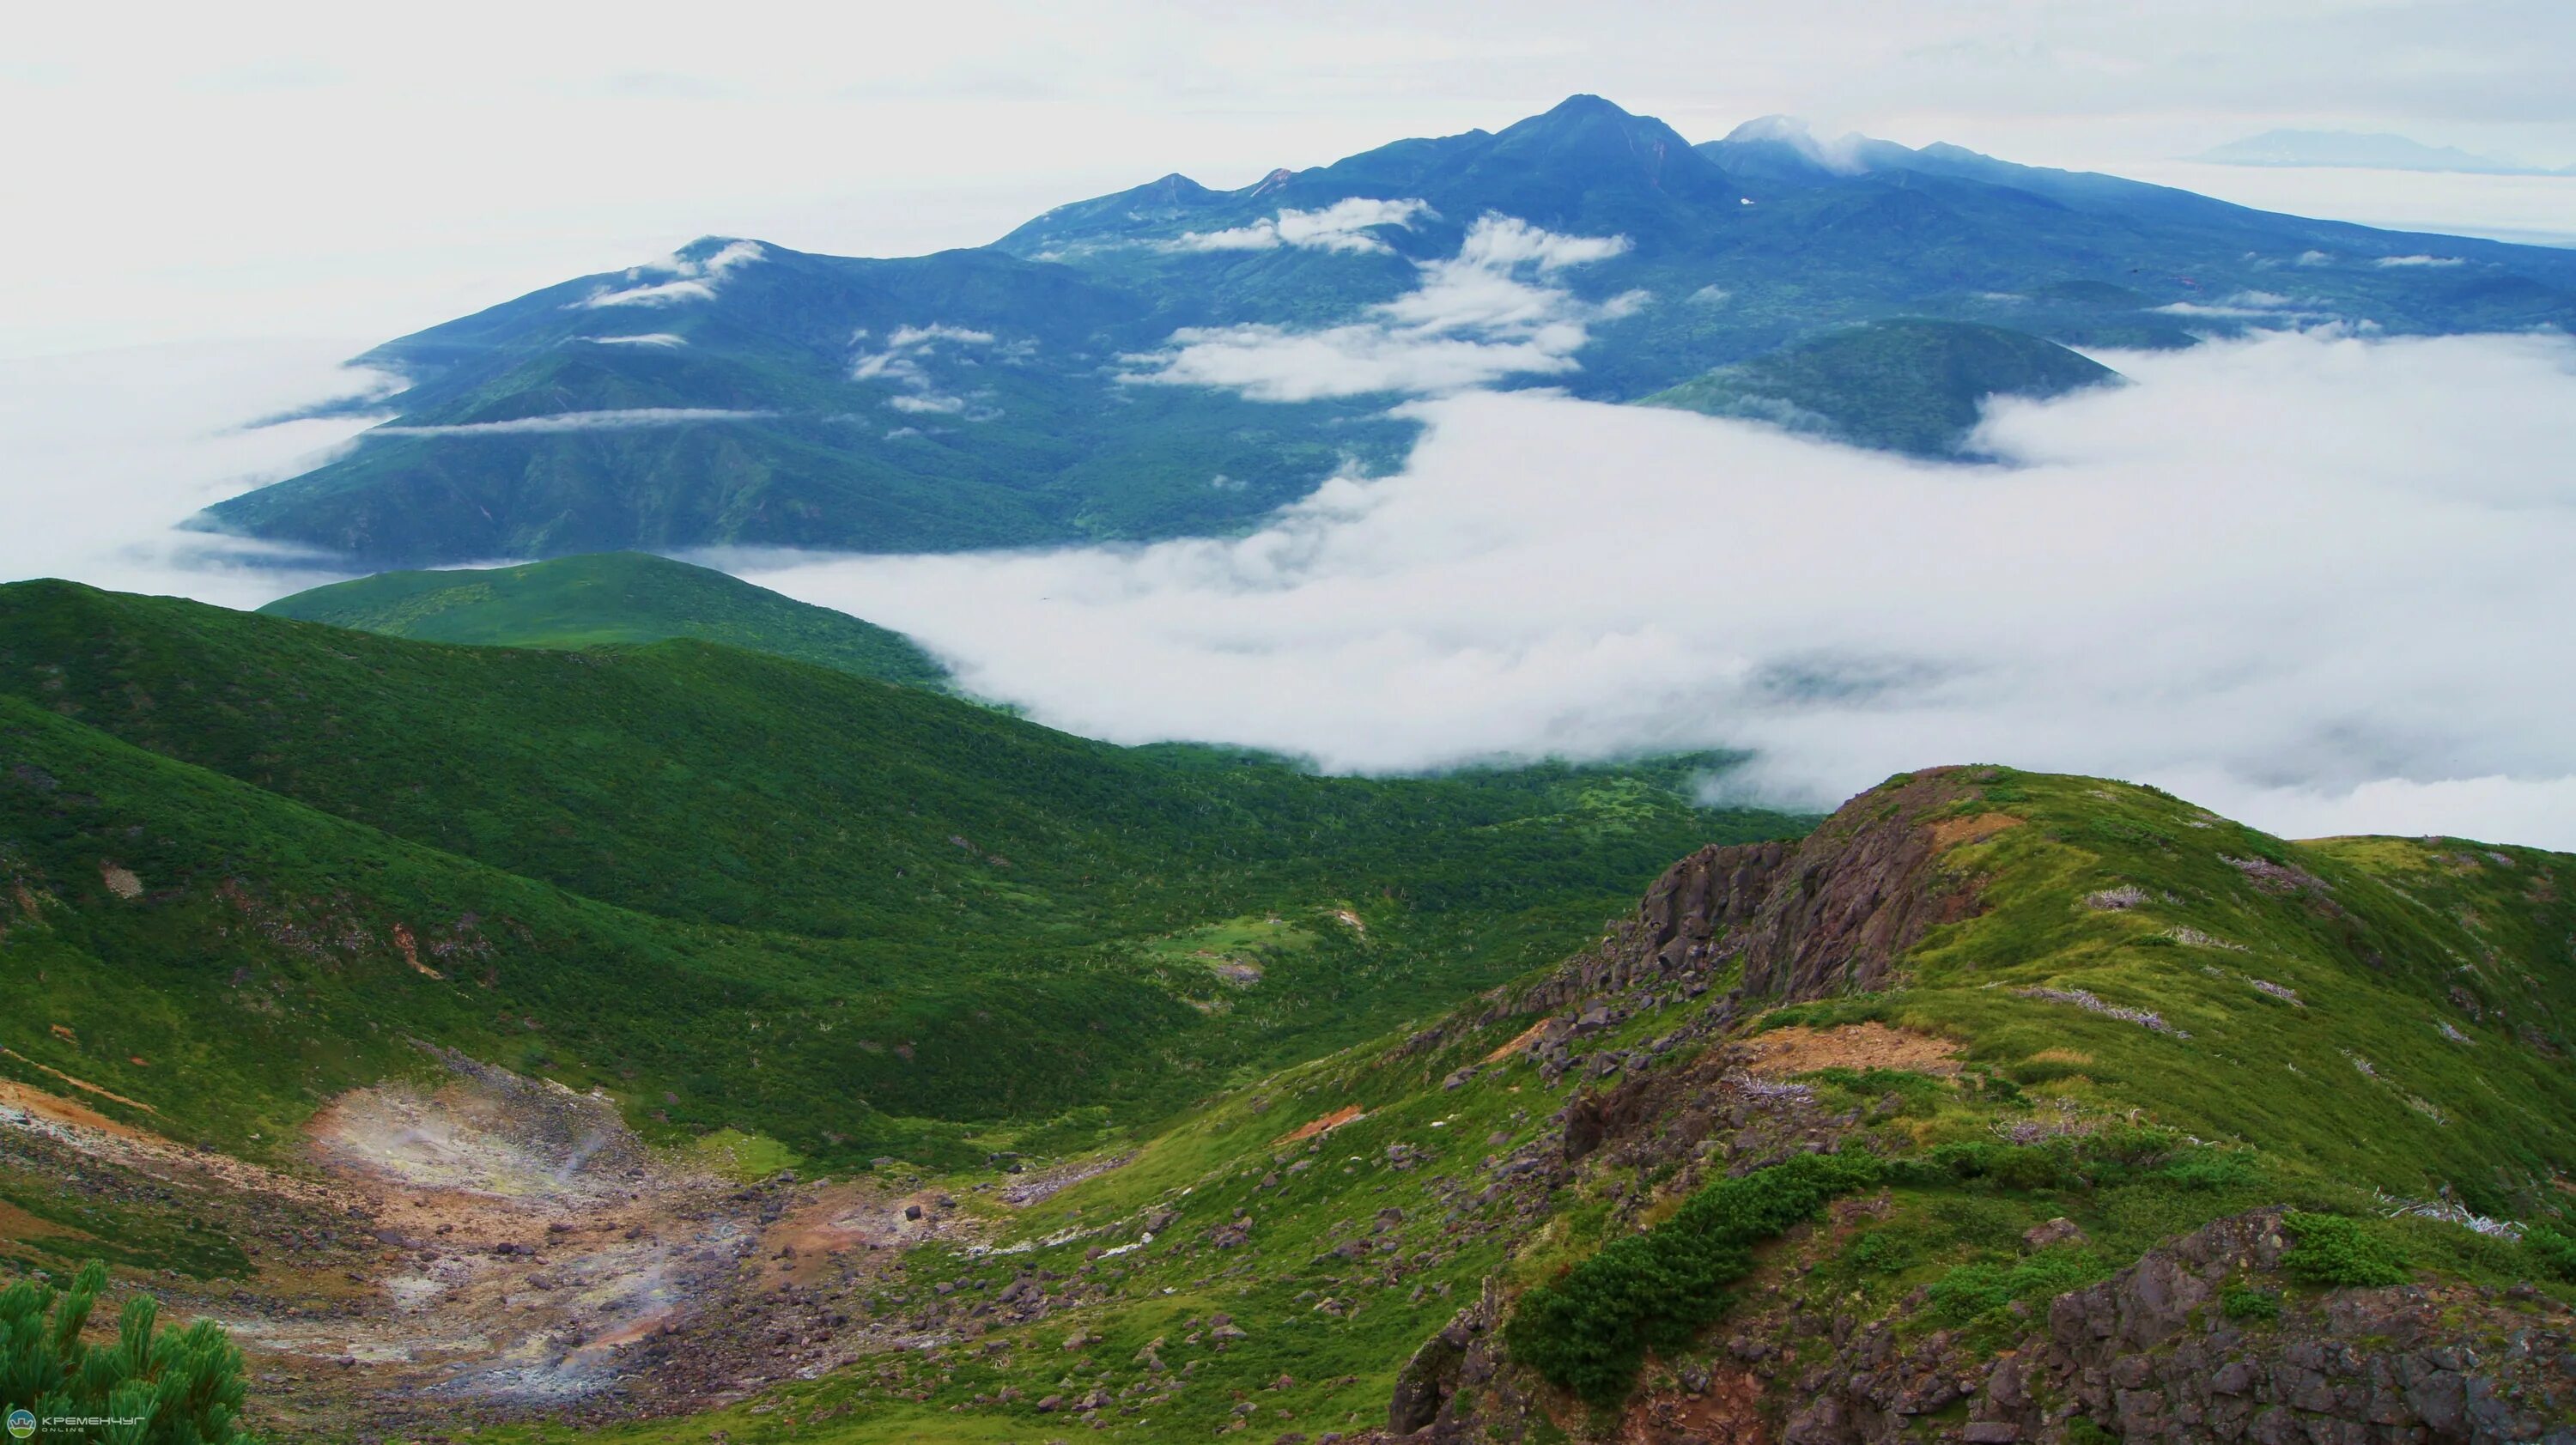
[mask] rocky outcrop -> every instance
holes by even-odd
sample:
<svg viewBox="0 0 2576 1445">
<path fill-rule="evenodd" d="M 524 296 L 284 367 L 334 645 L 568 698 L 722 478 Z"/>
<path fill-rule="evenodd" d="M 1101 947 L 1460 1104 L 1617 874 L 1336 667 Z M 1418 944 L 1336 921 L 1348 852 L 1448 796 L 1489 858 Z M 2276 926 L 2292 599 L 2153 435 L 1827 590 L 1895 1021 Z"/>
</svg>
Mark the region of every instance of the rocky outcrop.
<svg viewBox="0 0 2576 1445">
<path fill-rule="evenodd" d="M 1708 847 L 1674 864 L 1651 888 L 1633 922 L 1608 942 L 1595 969 L 1597 987 L 1621 987 L 1638 978 L 1692 974 L 1740 956 L 1747 996 L 1793 1001 L 1884 987 L 1902 956 L 1932 927 L 1972 916 L 1977 910 L 1976 880 L 1940 868 L 1940 856 L 1952 843 L 1994 832 L 1993 826 L 1960 828 L 1951 806 L 1974 797 L 1987 769 L 1931 769 L 1853 800 L 1802 841 Z"/>
<path fill-rule="evenodd" d="M 2046 1326 L 1990 1357 L 1968 1351 L 1943 1330 L 1912 1336 L 1894 1319 L 1844 1330 L 1830 1360 L 1794 1379 L 1796 1403 L 1781 1434 L 1785 1445 L 1880 1445 L 1902 1439 L 1940 1438 L 1991 1445 L 2095 1439 L 2104 1431 L 2132 1445 L 2243 1441 L 2263 1445 L 2576 1445 L 2576 1320 L 2537 1295 L 2523 1301 L 2468 1287 L 2349 1289 L 2301 1300 L 2277 1275 L 2286 1247 L 2279 1210 L 2259 1210 L 2217 1221 L 2145 1254 L 2135 1265 L 2100 1284 L 2060 1296 L 2046 1309 Z M 2271 1287 L 2282 1302 L 2277 1320 L 2232 1320 L 2222 1305 L 2229 1287 Z M 1924 1433 L 1925 1416 L 1963 1401 L 1967 1419 Z"/>
</svg>

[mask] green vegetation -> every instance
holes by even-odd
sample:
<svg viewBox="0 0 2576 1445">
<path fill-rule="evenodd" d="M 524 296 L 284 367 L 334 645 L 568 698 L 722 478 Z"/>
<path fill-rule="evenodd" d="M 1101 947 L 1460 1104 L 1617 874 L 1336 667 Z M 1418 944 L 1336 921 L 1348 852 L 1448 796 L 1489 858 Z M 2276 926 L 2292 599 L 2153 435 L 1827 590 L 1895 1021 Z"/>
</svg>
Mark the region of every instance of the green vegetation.
<svg viewBox="0 0 2576 1445">
<path fill-rule="evenodd" d="M 1598 1404 L 1613 1404 L 1627 1394 L 1646 1350 L 1678 1346 L 1727 1309 L 1723 1288 L 1752 1267 L 1752 1247 L 1815 1215 L 1828 1199 L 1878 1183 L 1883 1167 L 1867 1155 L 1811 1155 L 1702 1189 L 1656 1230 L 1614 1240 L 1557 1279 L 1528 1293 L 1512 1318 L 1507 1339 L 1514 1354 L 1552 1381 Z"/>
<path fill-rule="evenodd" d="M 946 683 L 946 670 L 902 635 L 824 607 L 802 603 L 714 570 L 648 554 L 625 552 L 570 557 L 498 569 L 385 573 L 297 593 L 259 608 L 262 613 L 424 641 L 568 649 L 688 638 L 772 654 L 887 682 L 934 688 Z"/>
<path fill-rule="evenodd" d="M 130 1297 L 121 1313 L 114 1343 L 90 1344 L 80 1338 L 107 1277 L 104 1265 L 92 1260 L 65 1291 L 23 1279 L 0 1291 L 0 1413 L 24 1407 L 42 1420 L 69 1417 L 111 1419 L 95 1436 L 114 1445 L 222 1445 L 243 1438 L 237 1424 L 245 1393 L 242 1356 L 221 1327 L 205 1319 L 178 1333 L 157 1333 L 157 1302 L 147 1294 Z"/>
<path fill-rule="evenodd" d="M 46 1025 L 13 1037 L 0 1074 L 44 1087 L 53 1068 L 158 1112 L 99 1106 L 180 1136 L 258 1153 L 290 1147 L 297 1121 L 339 1088 L 435 1068 L 414 1038 L 618 1097 L 648 1135 L 680 1138 L 731 1126 L 825 1167 L 886 1154 L 959 1163 L 981 1153 L 972 1137 L 1096 1110 L 1129 1129 L 1280 1064 L 1362 1038 L 1563 954 L 1688 846 L 1796 826 L 1773 815 L 1707 812 L 1682 796 L 1710 758 L 1623 769 L 1544 767 L 1417 780 L 1320 779 L 1269 758 L 1184 746 L 1124 750 L 1069 737 L 952 699 L 694 640 L 569 652 L 442 646 L 46 582 L 0 588 L 0 895 L 12 899 L 0 988 L 7 1014 Z M 1268 934 L 1258 982 L 1216 982 L 1173 941 L 1245 918 Z"/>
<path fill-rule="evenodd" d="M 2397 1244 L 2367 1227 L 2363 1221 L 2341 1216 L 2291 1211 L 2283 1219 L 2294 1240 L 2285 1262 L 2289 1274 L 2305 1282 L 2326 1287 L 2372 1287 L 2405 1283 L 2409 1277 L 2409 1261 Z"/>
<path fill-rule="evenodd" d="M 1075 1427 L 1074 1400 L 1140 1443 L 1367 1429 L 1415 1350 L 1489 1290 L 1509 1361 L 1597 1406 L 1627 1397 L 1650 1350 L 1666 1370 L 1714 1364 L 1712 1326 L 1755 1311 L 1802 1363 L 1830 1359 L 1832 1316 L 1883 1326 L 1898 1348 L 2002 1348 L 2039 1326 L 2051 1297 L 2109 1278 L 2173 1237 L 2252 1210 L 2286 1210 L 2287 1276 L 2240 1268 L 2208 1307 L 2263 1334 L 2307 1328 L 2322 1288 L 2540 1284 L 2546 1303 L 2572 1296 L 2566 1179 L 2575 1166 L 2576 858 L 2436 839 L 2285 842 L 2131 785 L 1984 768 L 1891 780 L 1815 836 L 1900 814 L 1937 844 L 1915 886 L 1957 902 L 1870 994 L 1748 1000 L 1732 967 L 1604 985 L 1601 923 L 1696 845 L 1797 831 L 1801 820 L 1697 809 L 1685 799 L 1718 757 L 1386 780 L 1316 778 L 1273 758 L 1202 747 L 1103 747 L 934 693 L 693 638 L 559 650 L 447 645 L 46 583 L 0 588 L 0 1011 L 0 1075 L 151 1130 L 283 1162 L 313 1108 L 347 1087 L 439 1071 L 424 1042 L 614 1098 L 647 1137 L 739 1181 L 876 1170 L 887 1189 L 938 1201 L 940 1231 L 843 1279 L 878 1337 L 933 1338 L 703 1413 L 605 1425 L 603 1445 L 1028 1439 Z M 14 1270 L 88 1256 L 215 1281 L 251 1271 L 236 1242 L 190 1229 L 180 1196 L 59 1191 L 14 1156 L 0 1162 Z M 2384 1218 L 2386 1197 L 2441 1200 L 2526 1225 L 2520 1244 L 2431 1217 Z M 1575 1162 L 1558 1121 L 1624 1100 L 1646 1110 Z M 977 1307 L 1044 1285 L 1045 1315 Z M 498 1445 L 547 1439 L 533 1423 L 481 1428 Z M 1746 1063 L 1777 1047 L 1817 1066 Z"/>
<path fill-rule="evenodd" d="M 1987 782 L 1929 817 L 1969 837 L 1941 855 L 1942 878 L 1977 881 L 1978 915 L 1931 930 L 1906 959 L 1901 985 L 1876 995 L 1803 1002 L 1763 1018 L 1822 1027 L 1868 1019 L 1961 1041 L 1977 1078 L 2009 1085 L 2035 1129 L 2059 1109 L 2138 1112 L 2158 1123 L 2324 1177 L 2367 1182 L 2396 1195 L 2425 1199 L 2448 1187 L 2476 1213 L 2554 1219 L 2568 1197 L 2549 1182 L 2576 1165 L 2576 1080 L 2562 1062 L 2576 1036 L 2576 858 L 2437 838 L 2281 841 L 2145 787 L 1992 769 Z"/>
<path fill-rule="evenodd" d="M 2537 1273 L 2562 1282 L 2576 1284 L 2576 1236 L 2544 1225 L 2535 1225 L 2527 1229 L 2521 1242 Z"/>
<path fill-rule="evenodd" d="M 1986 325 L 1907 318 L 1826 333 L 1741 364 L 1725 367 L 1646 398 L 1644 403 L 1767 422 L 1860 445 L 1928 456 L 1955 454 L 1978 421 L 1984 401 L 1995 396 L 2044 398 L 2119 380 L 2117 373 L 2042 337 Z"/>
<path fill-rule="evenodd" d="M 2246 1323 L 2277 1323 L 2282 1305 L 2278 1293 L 2270 1290 L 2239 1285 L 2227 1287 L 2221 1294 L 2221 1308 L 2225 1319 Z"/>
</svg>

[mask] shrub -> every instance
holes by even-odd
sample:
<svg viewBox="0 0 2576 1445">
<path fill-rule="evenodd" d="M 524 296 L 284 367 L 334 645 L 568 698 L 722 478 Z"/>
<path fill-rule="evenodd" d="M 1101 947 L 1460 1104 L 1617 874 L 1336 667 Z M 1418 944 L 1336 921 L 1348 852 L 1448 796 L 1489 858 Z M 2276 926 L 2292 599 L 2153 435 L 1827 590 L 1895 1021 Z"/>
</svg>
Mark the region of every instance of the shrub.
<svg viewBox="0 0 2576 1445">
<path fill-rule="evenodd" d="M 2175 1159 L 2165 1165 L 2156 1176 L 2163 1181 L 2184 1189 L 2199 1191 L 2213 1191 L 2244 1186 L 2256 1182 L 2257 1172 L 2245 1156 L 2202 1150 Z"/>
<path fill-rule="evenodd" d="M 2570 1283 L 2576 1283 L 2576 1238 L 2546 1226 L 2534 1225 L 2523 1234 L 2522 1246 L 2536 1273 Z"/>
<path fill-rule="evenodd" d="M 2407 1257 L 2394 1244 L 2364 1228 L 2361 1222 L 2344 1216 L 2290 1212 L 2283 1220 L 2296 1239 L 2284 1262 L 2288 1274 L 2304 1282 L 2329 1287 L 2375 1287 L 2405 1283 L 2409 1277 Z"/>
<path fill-rule="evenodd" d="M 1912 1266 L 1921 1255 L 1911 1241 L 1885 1230 L 1877 1230 L 1863 1235 L 1844 1256 L 1858 1270 L 1870 1273 L 1897 1274 Z"/>
<path fill-rule="evenodd" d="M 2068 1445 L 2119 1445 L 2120 1438 L 2087 1417 L 2078 1415 L 2067 1422 L 2064 1438 Z"/>
<path fill-rule="evenodd" d="M 1942 1324 L 1964 1325 L 2004 1308 L 2016 1300 L 2049 1298 L 2095 1283 L 2111 1272 L 2107 1266 L 2087 1250 L 2048 1250 L 2013 1263 L 1976 1263 L 1959 1266 L 1928 1288 L 1927 1315 Z"/>
<path fill-rule="evenodd" d="M 1505 1331 L 1512 1353 L 1552 1382 L 1600 1405 L 1624 1398 L 1646 1350 L 1676 1348 L 1723 1312 L 1730 1300 L 1723 1288 L 1751 1269 L 1751 1247 L 1812 1216 L 1832 1197 L 1870 1186 L 1884 1178 L 1885 1167 L 1870 1155 L 1804 1155 L 1768 1169 L 1713 1184 L 1693 1195 L 1670 1218 L 1647 1233 L 1621 1237 L 1524 1298 Z"/>
<path fill-rule="evenodd" d="M 2227 1319 L 2243 1322 L 2275 1322 L 2280 1316 L 2280 1300 L 2277 1292 L 2249 1286 L 2231 1286 L 2222 1293 L 2221 1302 L 2222 1312 Z"/>
<path fill-rule="evenodd" d="M 64 1292 L 26 1279 L 0 1292 L 0 1413 L 25 1407 L 41 1418 L 73 1416 L 137 1419 L 140 1424 L 106 1426 L 97 1437 L 111 1445 L 227 1445 L 244 1439 L 237 1422 L 244 1396 L 241 1353 L 217 1324 L 202 1320 L 181 1332 L 156 1334 L 157 1301 L 139 1294 L 124 1305 L 115 1343 L 90 1346 L 79 1339 L 107 1277 L 103 1264 L 91 1260 Z"/>
</svg>

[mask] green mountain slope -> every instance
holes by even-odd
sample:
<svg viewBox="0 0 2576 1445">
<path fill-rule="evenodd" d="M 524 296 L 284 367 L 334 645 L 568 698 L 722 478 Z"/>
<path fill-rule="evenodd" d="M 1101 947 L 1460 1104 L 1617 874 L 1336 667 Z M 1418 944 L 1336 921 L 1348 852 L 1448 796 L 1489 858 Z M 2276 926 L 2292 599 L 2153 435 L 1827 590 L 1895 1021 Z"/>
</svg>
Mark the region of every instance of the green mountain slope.
<svg viewBox="0 0 2576 1445">
<path fill-rule="evenodd" d="M 2045 398 L 2118 380 L 2117 373 L 2044 338 L 1992 326 L 1925 320 L 1895 320 L 1831 332 L 1741 364 L 1725 367 L 1646 398 L 1644 403 L 1761 421 L 1858 445 L 1924 456 L 1955 455 L 1977 423 L 1983 402 L 1994 396 Z"/>
<path fill-rule="evenodd" d="M 2281 841 L 2128 784 L 1976 767 L 1911 774 L 1857 798 L 1801 843 L 1708 849 L 1677 864 L 1596 947 L 1421 1029 L 1314 1061 L 1212 1102 L 1115 1166 L 1021 1210 L 961 1194 L 978 1243 L 925 1242 L 898 1273 L 822 1299 L 906 1338 L 959 1337 L 959 1348 L 883 1350 L 718 1411 L 603 1430 L 614 1441 L 996 1439 L 1083 1424 L 1150 1441 L 1321 1430 L 1528 1442 L 1670 1439 L 2209 1440 L 2214 1420 L 2365 1438 L 2376 1427 L 2430 1440 L 2543 1439 L 2576 1425 L 2570 1171 L 2575 1171 L 2576 857 L 2439 840 Z"/>
<path fill-rule="evenodd" d="M 946 670 L 904 636 L 830 609 L 802 603 L 713 570 L 639 552 L 581 555 L 510 568 L 379 574 L 296 593 L 258 609 L 265 614 L 426 641 L 571 649 L 687 638 L 767 653 L 893 683 L 936 688 L 947 680 Z"/>
<path fill-rule="evenodd" d="M 1490 983 L 1565 945 L 1682 840 L 1778 831 L 1784 819 L 1695 809 L 1680 793 L 1706 761 L 1633 769 L 1537 768 L 1416 781 L 1315 778 L 1272 760 L 1193 748 L 1120 749 L 1059 734 L 939 695 L 697 641 L 564 652 L 429 644 L 49 582 L 0 587 L 0 695 L 14 699 L 0 835 L 31 898 L 5 948 L 46 951 L 56 966 L 0 972 L 14 1018 L 49 1017 L 69 1032 L 12 1036 L 19 1055 L 161 1108 L 164 1125 L 239 1146 L 249 1119 L 292 1117 L 424 1038 L 616 1090 L 641 1120 L 657 1097 L 674 1128 L 735 1124 L 831 1159 L 967 1121 L 1040 1118 L 1076 1104 L 1147 1115 L 1264 1059 L 1274 1062 Z M 235 1046 L 190 1038 L 191 1020 L 273 1003 L 316 1037 L 304 1044 L 245 1034 L 246 1055 L 184 1075 L 123 1061 Z M 1269 958 L 1246 990 L 1206 960 Z M 288 1003 L 239 990 L 274 973 Z"/>
</svg>

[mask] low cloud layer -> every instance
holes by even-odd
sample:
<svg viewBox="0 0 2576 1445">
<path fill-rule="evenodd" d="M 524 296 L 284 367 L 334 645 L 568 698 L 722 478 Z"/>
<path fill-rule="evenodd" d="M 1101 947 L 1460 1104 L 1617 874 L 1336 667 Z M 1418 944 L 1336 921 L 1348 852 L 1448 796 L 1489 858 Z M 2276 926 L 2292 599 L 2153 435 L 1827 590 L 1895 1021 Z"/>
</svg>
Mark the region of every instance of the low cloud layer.
<svg viewBox="0 0 2576 1445">
<path fill-rule="evenodd" d="M 926 325 L 900 325 L 880 339 L 864 328 L 852 337 L 856 350 L 850 374 L 855 381 L 888 383 L 900 389 L 885 399 L 885 406 L 903 414 L 952 416 L 975 422 L 995 419 L 1002 414 L 981 398 L 957 394 L 959 389 L 945 385 L 934 375 L 944 358 L 952 371 L 973 363 L 973 355 L 994 355 L 1005 361 L 1028 355 L 1030 342 L 1002 342 L 991 331 L 933 322 Z"/>
<path fill-rule="evenodd" d="M 1206 233 L 1190 232 L 1168 244 L 1168 249 L 1179 251 L 1232 251 L 1269 250 L 1284 247 L 1351 253 L 1390 251 L 1386 241 L 1368 233 L 1373 228 L 1390 225 L 1409 229 L 1414 218 L 1430 211 L 1428 204 L 1418 199 L 1391 200 L 1353 197 L 1317 210 L 1283 210 L 1274 218 L 1264 218 L 1249 225 Z"/>
<path fill-rule="evenodd" d="M 705 408 L 628 408 L 557 413 L 495 421 L 438 425 L 384 425 L 367 432 L 370 437 L 422 436 L 448 437 L 620 430 L 764 418 L 776 415 L 772 411 Z"/>
<path fill-rule="evenodd" d="M 1627 313 L 1644 299 L 1633 294 L 1595 305 L 1552 282 L 1561 270 L 1621 254 L 1630 245 L 1625 237 L 1579 237 L 1552 232 L 1513 218 L 1489 215 L 1472 223 L 1456 256 L 1422 265 L 1417 288 L 1342 325 L 1306 331 L 1266 323 L 1182 329 L 1161 350 L 1128 359 L 1141 368 L 1128 377 L 1133 382 L 1226 387 L 1255 400 L 1288 402 L 1367 394 L 1441 395 L 1517 377 L 1573 372 L 1591 322 Z"/>
<path fill-rule="evenodd" d="M 180 530 L 177 525 L 207 505 L 310 468 L 350 445 L 376 417 L 351 415 L 259 425 L 249 423 L 330 400 L 388 395 L 401 384 L 390 374 L 342 367 L 339 361 L 361 347 L 343 340 L 159 346 L 0 363 L 0 487 L 6 487 L 6 525 L 0 525 L 0 581 L 57 576 L 117 590 L 185 595 L 230 606 L 251 606 L 346 573 L 319 569 L 285 548 Z"/>
<path fill-rule="evenodd" d="M 1738 746 L 1758 754 L 1726 787 L 1768 801 L 1826 805 L 1896 770 L 1937 762 L 1988 760 L 2149 780 L 2284 832 L 2433 830 L 2576 848 L 2576 577 L 2575 344 L 2549 337 L 2370 340 L 2316 330 L 2109 360 L 2140 385 L 1994 409 L 1978 442 L 2012 466 L 1925 465 L 1796 439 L 1749 424 L 1530 394 L 1471 394 L 1415 404 L 1430 430 L 1406 472 L 1380 481 L 1338 480 L 1249 538 L 1013 555 L 738 562 L 759 581 L 914 633 L 958 666 L 967 684 L 1070 730 L 1117 739 L 1217 738 L 1305 754 L 1334 769 L 1400 770 L 1495 756 Z"/>
</svg>

